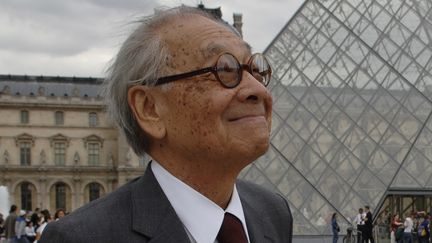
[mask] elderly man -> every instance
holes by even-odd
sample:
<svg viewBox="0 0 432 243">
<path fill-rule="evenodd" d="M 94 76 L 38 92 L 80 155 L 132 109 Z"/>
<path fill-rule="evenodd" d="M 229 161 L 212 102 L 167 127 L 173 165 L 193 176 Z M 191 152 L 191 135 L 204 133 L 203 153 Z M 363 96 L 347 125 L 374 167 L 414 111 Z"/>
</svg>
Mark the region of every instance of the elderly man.
<svg viewBox="0 0 432 243">
<path fill-rule="evenodd" d="M 268 149 L 271 120 L 272 99 L 266 87 L 270 79 L 271 71 L 269 64 L 262 54 L 251 54 L 251 49 L 230 26 L 195 9 L 183 6 L 173 9 L 156 12 L 155 16 L 145 19 L 123 44 L 110 70 L 105 93 L 108 103 L 109 113 L 124 131 L 130 145 L 138 155 L 148 153 L 153 159 L 143 176 L 131 182 L 112 193 L 81 208 L 57 222 L 49 224 L 40 242 L 177 242 L 219 243 L 274 242 L 291 242 L 292 230 L 292 217 L 287 203 L 284 198 L 250 183 L 236 180 L 240 171 Z"/>
</svg>

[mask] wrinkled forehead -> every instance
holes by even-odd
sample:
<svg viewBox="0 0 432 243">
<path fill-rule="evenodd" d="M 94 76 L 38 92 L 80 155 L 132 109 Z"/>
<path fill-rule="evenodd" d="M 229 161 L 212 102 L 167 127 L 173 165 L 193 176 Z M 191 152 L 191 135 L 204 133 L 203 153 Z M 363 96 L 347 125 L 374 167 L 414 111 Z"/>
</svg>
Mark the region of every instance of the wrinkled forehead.
<svg viewBox="0 0 432 243">
<path fill-rule="evenodd" d="M 237 56 L 250 56 L 251 48 L 239 35 L 235 30 L 224 24 L 200 15 L 191 15 L 181 17 L 173 18 L 164 28 L 162 36 L 167 45 L 167 47 L 174 56 L 185 54 L 186 56 L 191 55 L 198 55 L 204 58 L 209 58 L 224 52 L 232 53 Z"/>
<path fill-rule="evenodd" d="M 250 56 L 251 54 L 252 49 L 249 44 L 240 39 L 239 39 L 235 49 L 236 51 L 234 52 L 230 47 L 222 42 L 214 41 L 207 43 L 203 43 L 201 47 L 200 45 L 200 50 L 202 54 L 203 54 L 205 58 L 209 58 L 213 56 L 219 55 L 221 53 L 227 52 L 229 53 L 236 54 L 235 52 L 238 52 L 243 56 Z"/>
</svg>

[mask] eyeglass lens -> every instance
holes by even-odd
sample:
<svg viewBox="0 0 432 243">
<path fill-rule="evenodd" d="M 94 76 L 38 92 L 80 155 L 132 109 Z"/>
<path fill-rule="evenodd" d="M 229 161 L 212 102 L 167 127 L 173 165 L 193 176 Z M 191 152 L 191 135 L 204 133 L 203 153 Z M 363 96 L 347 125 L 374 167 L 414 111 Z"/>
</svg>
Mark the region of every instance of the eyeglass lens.
<svg viewBox="0 0 432 243">
<path fill-rule="evenodd" d="M 267 86 L 270 80 L 271 76 L 271 70 L 270 66 L 268 62 L 263 55 L 259 54 L 256 54 L 252 56 L 249 66 L 250 66 L 250 72 L 254 77 L 256 79 L 260 82 L 266 86 Z"/>
<path fill-rule="evenodd" d="M 239 63 L 235 57 L 230 54 L 224 54 L 219 57 L 219 58 L 217 62 L 217 75 L 219 79 L 225 86 L 230 87 L 234 87 L 238 84 L 240 80 L 241 72 L 242 71 Z"/>
<path fill-rule="evenodd" d="M 241 80 L 242 74 L 242 67 L 238 61 L 233 55 L 226 53 L 219 57 L 217 64 L 217 77 L 220 81 L 223 84 L 227 87 L 234 87 L 238 85 Z M 267 87 L 269 81 L 271 72 L 270 67 L 267 61 L 263 55 L 259 54 L 254 54 L 251 58 L 248 64 L 248 71 L 253 77 Z"/>
</svg>

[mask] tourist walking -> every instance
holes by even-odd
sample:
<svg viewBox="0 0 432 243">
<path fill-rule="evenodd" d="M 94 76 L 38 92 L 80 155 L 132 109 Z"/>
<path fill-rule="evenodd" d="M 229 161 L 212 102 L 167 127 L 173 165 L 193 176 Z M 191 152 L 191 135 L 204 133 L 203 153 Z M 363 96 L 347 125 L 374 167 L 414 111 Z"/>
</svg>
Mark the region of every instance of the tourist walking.
<svg viewBox="0 0 432 243">
<path fill-rule="evenodd" d="M 401 243 L 403 238 L 403 234 L 402 232 L 402 237 L 397 236 L 398 229 L 403 231 L 403 223 L 401 222 L 398 214 L 394 214 L 392 218 L 391 226 L 390 239 L 390 243 Z"/>
<path fill-rule="evenodd" d="M 47 209 L 41 211 L 41 215 L 42 215 L 40 219 L 39 225 L 40 225 L 36 231 L 36 240 L 35 242 L 39 241 L 41 237 L 44 230 L 48 223 L 52 221 L 52 219 L 51 215 Z"/>
<path fill-rule="evenodd" d="M 363 212 L 363 208 L 359 208 L 358 213 L 355 218 L 354 221 L 355 224 L 357 228 L 357 242 L 360 243 L 362 242 L 362 233 L 364 230 L 364 223 L 365 225 L 364 219 L 366 216 L 367 215 Z"/>
<path fill-rule="evenodd" d="M 407 214 L 407 216 L 404 222 L 404 233 L 403 242 L 406 243 L 412 243 L 412 237 L 413 221 L 409 214 Z"/>
<path fill-rule="evenodd" d="M 7 242 L 13 242 L 15 237 L 16 237 L 15 228 L 15 224 L 17 217 L 17 209 L 18 209 L 16 205 L 12 205 L 10 209 L 9 214 L 6 218 L 4 225 L 5 231 L 5 235 Z"/>
<path fill-rule="evenodd" d="M 25 230 L 26 236 L 29 241 L 30 243 L 31 241 L 31 243 L 35 241 L 36 235 L 35 229 L 33 225 L 33 222 L 31 221 L 26 221 L 26 225 Z"/>
<path fill-rule="evenodd" d="M 364 220 L 365 222 L 364 228 L 364 232 L 362 232 L 363 243 L 368 243 L 370 240 L 370 243 L 374 243 L 373 232 L 372 234 L 373 229 L 373 225 L 372 222 L 373 218 L 372 217 L 372 213 L 370 212 L 370 208 L 369 206 L 365 206 L 365 210 L 366 216 Z"/>
<path fill-rule="evenodd" d="M 20 210 L 19 216 L 16 218 L 15 227 L 15 231 L 16 235 L 15 240 L 16 243 L 29 243 L 29 242 L 26 236 L 26 230 L 25 232 L 26 222 L 26 211 L 24 210 Z"/>
<path fill-rule="evenodd" d="M 35 208 L 35 210 L 32 214 L 30 218 L 30 220 L 33 224 L 34 230 L 38 230 L 37 229 L 39 226 L 39 218 L 40 208 L 36 207 L 38 208 Z"/>
<path fill-rule="evenodd" d="M 430 232 L 429 223 L 430 225 L 429 218 L 429 214 L 428 216 L 427 214 L 423 216 L 423 220 L 420 224 L 418 228 L 418 235 L 419 243 L 429 243 Z"/>
<path fill-rule="evenodd" d="M 338 235 L 340 230 L 340 228 L 337 222 L 337 214 L 335 213 L 333 213 L 331 221 L 333 236 L 333 243 L 337 243 L 338 239 Z"/>
</svg>

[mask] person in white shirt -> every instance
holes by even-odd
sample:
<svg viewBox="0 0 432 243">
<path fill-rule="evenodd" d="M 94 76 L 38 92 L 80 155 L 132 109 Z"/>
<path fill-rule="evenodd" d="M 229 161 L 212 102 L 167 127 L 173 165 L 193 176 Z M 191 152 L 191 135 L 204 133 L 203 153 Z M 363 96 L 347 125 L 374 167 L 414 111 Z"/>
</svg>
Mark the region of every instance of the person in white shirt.
<svg viewBox="0 0 432 243">
<path fill-rule="evenodd" d="M 30 243 L 34 242 L 35 238 L 36 238 L 36 234 L 32 221 L 27 221 L 26 224 L 25 230 L 25 234 Z"/>
<path fill-rule="evenodd" d="M 359 208 L 358 213 L 355 217 L 354 220 L 354 224 L 356 225 L 357 229 L 357 242 L 362 242 L 362 232 L 365 224 L 364 219 L 366 216 L 367 215 L 363 212 L 363 208 Z"/>
<path fill-rule="evenodd" d="M 412 243 L 412 235 L 413 225 L 413 221 L 409 214 L 407 214 L 407 216 L 404 222 L 404 243 Z"/>
<path fill-rule="evenodd" d="M 48 223 L 52 221 L 52 219 L 51 215 L 48 210 L 44 209 L 46 210 L 42 210 L 41 213 L 42 217 L 40 219 L 39 226 L 36 231 L 36 238 L 34 242 L 35 243 L 37 243 L 41 238 L 43 232 L 48 224 Z"/>
<path fill-rule="evenodd" d="M 26 217 L 26 211 L 24 210 L 20 210 L 19 215 L 16 220 L 15 225 L 16 240 L 13 242 L 19 242 L 28 243 L 27 239 L 25 235 Z"/>
</svg>

